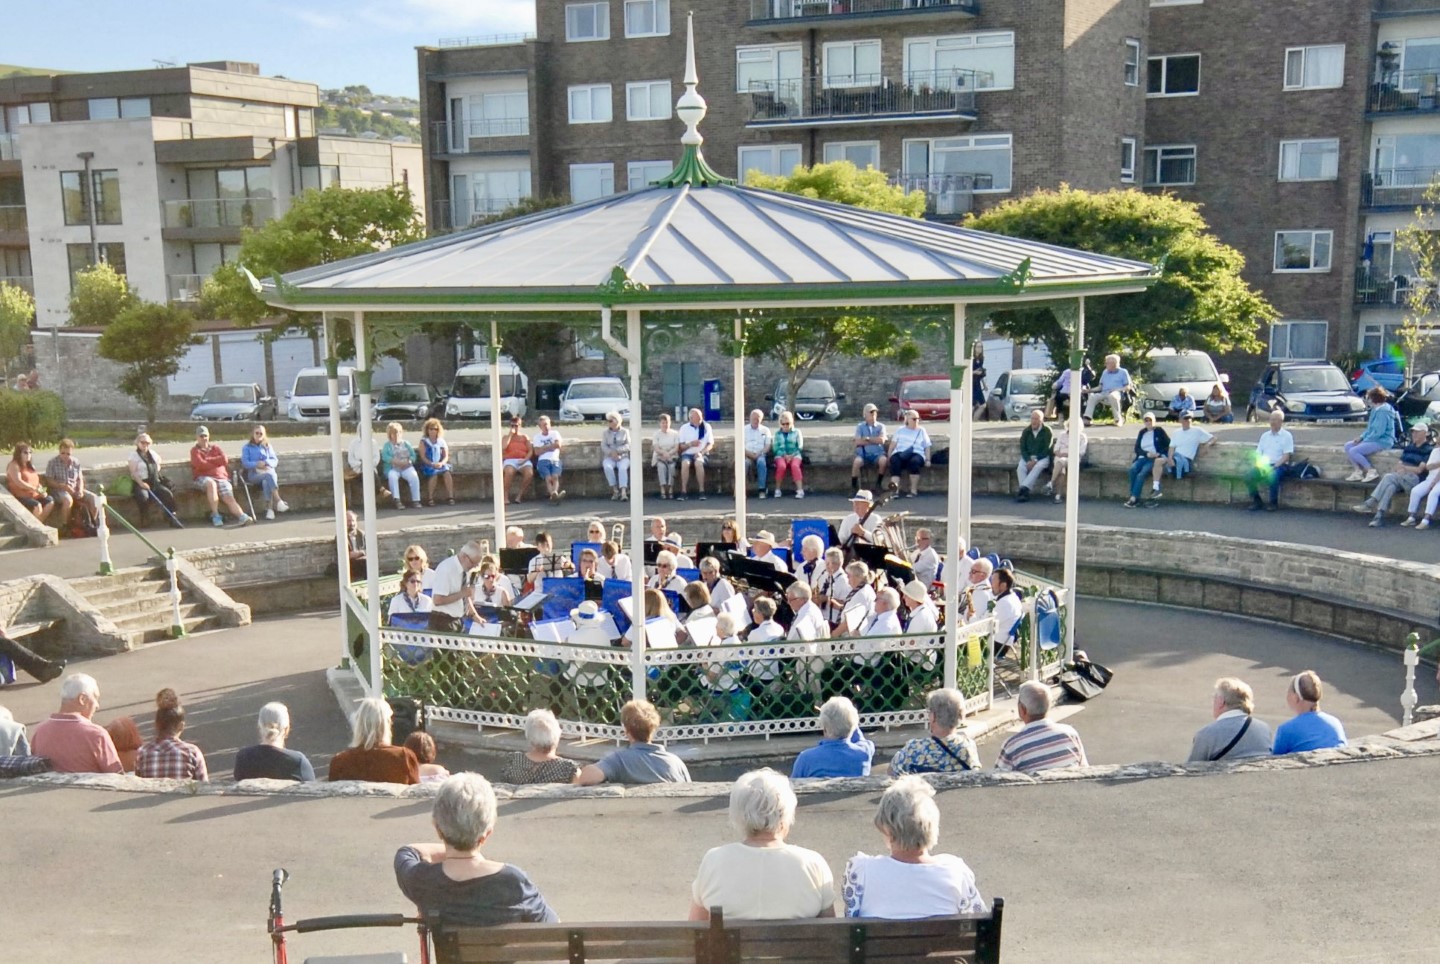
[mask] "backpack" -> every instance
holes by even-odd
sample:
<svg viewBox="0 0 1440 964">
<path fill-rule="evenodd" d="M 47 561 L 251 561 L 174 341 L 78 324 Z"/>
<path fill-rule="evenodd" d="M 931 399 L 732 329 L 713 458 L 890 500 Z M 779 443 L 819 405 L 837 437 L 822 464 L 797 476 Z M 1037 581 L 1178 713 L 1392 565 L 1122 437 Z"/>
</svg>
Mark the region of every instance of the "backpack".
<svg viewBox="0 0 1440 964">
<path fill-rule="evenodd" d="M 1322 479 L 1322 473 L 1320 468 L 1308 460 L 1301 460 L 1292 464 L 1290 473 L 1293 478 L 1304 481 Z"/>
</svg>

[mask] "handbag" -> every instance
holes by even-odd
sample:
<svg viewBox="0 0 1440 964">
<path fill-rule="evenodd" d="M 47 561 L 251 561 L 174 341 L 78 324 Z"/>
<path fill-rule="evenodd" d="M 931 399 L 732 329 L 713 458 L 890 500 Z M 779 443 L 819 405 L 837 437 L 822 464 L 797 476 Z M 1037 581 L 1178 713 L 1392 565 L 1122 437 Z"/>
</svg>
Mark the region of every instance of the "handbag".
<svg viewBox="0 0 1440 964">
<path fill-rule="evenodd" d="M 1059 681 L 1069 697 L 1080 702 L 1088 701 L 1101 694 L 1113 678 L 1113 671 L 1102 665 L 1085 660 L 1076 659 L 1071 668 L 1059 676 Z"/>
</svg>

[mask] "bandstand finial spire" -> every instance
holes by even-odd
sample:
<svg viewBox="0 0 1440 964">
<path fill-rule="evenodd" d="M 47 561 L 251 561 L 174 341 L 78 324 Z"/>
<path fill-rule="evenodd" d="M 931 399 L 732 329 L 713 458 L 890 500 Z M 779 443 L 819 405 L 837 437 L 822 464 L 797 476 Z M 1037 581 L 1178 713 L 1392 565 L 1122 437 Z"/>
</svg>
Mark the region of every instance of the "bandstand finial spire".
<svg viewBox="0 0 1440 964">
<path fill-rule="evenodd" d="M 675 169 L 667 176 L 655 182 L 658 186 L 677 187 L 682 185 L 707 186 L 737 183 L 732 179 L 723 177 L 708 167 L 700 151 L 704 139 L 697 128 L 707 113 L 708 105 L 698 91 L 698 72 L 696 68 L 693 20 L 693 11 L 686 16 L 686 58 L 683 82 L 685 89 L 676 103 L 676 114 L 686 126 L 681 141 L 685 151 Z"/>
</svg>

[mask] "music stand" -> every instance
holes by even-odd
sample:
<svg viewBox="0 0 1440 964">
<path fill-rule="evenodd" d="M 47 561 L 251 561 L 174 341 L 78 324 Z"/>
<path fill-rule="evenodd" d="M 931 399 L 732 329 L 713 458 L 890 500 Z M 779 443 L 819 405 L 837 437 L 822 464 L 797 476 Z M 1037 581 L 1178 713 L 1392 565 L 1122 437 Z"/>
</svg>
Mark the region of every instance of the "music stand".
<svg viewBox="0 0 1440 964">
<path fill-rule="evenodd" d="M 530 561 L 540 552 L 538 548 L 531 546 L 515 549 L 504 548 L 500 550 L 499 555 L 501 570 L 506 574 L 523 576 L 527 574 Z"/>
<path fill-rule="evenodd" d="M 886 564 L 886 558 L 890 553 L 889 547 L 857 542 L 853 545 L 852 550 L 857 559 L 866 563 L 872 571 L 884 571 Z"/>
<path fill-rule="evenodd" d="M 737 549 L 736 543 L 720 542 L 696 542 L 695 560 L 697 564 L 703 558 L 711 556 L 723 560 L 728 552 Z"/>
<path fill-rule="evenodd" d="M 654 566 L 659 553 L 663 548 L 661 543 L 655 540 L 650 539 L 646 539 L 643 544 L 643 561 L 646 566 Z"/>
</svg>

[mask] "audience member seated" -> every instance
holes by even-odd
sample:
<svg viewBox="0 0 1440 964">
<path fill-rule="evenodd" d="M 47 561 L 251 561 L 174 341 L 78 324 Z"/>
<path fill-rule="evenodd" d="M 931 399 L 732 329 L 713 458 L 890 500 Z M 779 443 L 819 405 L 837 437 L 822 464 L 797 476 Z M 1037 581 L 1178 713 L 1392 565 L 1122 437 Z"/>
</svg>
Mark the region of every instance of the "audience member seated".
<svg viewBox="0 0 1440 964">
<path fill-rule="evenodd" d="M 778 417 L 778 428 L 773 436 L 772 451 L 774 458 L 774 498 L 782 498 L 782 484 L 787 474 L 792 477 L 795 487 L 795 498 L 804 499 L 803 455 L 804 441 L 803 434 L 795 425 L 794 415 L 789 411 L 782 411 Z"/>
<path fill-rule="evenodd" d="M 77 505 L 82 507 L 93 530 L 98 517 L 99 505 L 97 495 L 86 488 L 84 473 L 79 461 L 73 455 L 76 443 L 65 437 L 59 443 L 57 455 L 48 462 L 45 472 L 45 484 L 49 493 L 55 500 L 59 513 L 58 528 L 62 533 L 67 531 L 72 512 Z"/>
<path fill-rule="evenodd" d="M 1369 410 L 1366 426 L 1361 436 L 1344 443 L 1344 453 L 1356 468 L 1344 481 L 1351 482 L 1374 482 L 1381 474 L 1370 462 L 1368 456 L 1392 448 L 1402 422 L 1398 413 L 1388 402 L 1389 396 L 1385 389 L 1377 385 L 1365 393 L 1365 403 Z"/>
<path fill-rule="evenodd" d="M 1294 456 L 1294 440 L 1292 434 L 1284 428 L 1284 412 L 1278 408 L 1269 414 L 1269 431 L 1262 434 L 1256 446 L 1256 454 L 1251 465 L 1247 467 L 1244 480 L 1251 502 L 1250 511 L 1266 510 L 1273 511 L 1278 508 L 1278 494 L 1281 483 L 1289 471 L 1289 465 Z M 1268 487 L 1269 499 L 1268 503 L 1261 500 L 1260 486 Z"/>
<path fill-rule="evenodd" d="M 0 705 L 0 757 L 21 756 L 30 756 L 30 748 L 27 736 L 26 727 L 13 719 L 13 715 L 9 709 Z"/>
<path fill-rule="evenodd" d="M 257 424 L 252 431 L 251 438 L 242 448 L 241 457 L 242 478 L 247 484 L 259 484 L 262 488 L 262 497 L 266 505 L 266 520 L 273 520 L 276 514 L 288 511 L 288 505 L 281 497 L 278 484 L 278 455 L 269 443 L 265 427 Z"/>
<path fill-rule="evenodd" d="M 422 916 L 455 927 L 524 923 L 558 923 L 558 917 L 528 877 L 517 867 L 485 858 L 480 849 L 496 828 L 497 804 L 493 789 L 483 776 L 461 772 L 442 782 L 431 811 L 431 823 L 441 843 L 416 843 L 399 848 L 394 860 L 395 878 L 402 894 L 415 904 Z"/>
<path fill-rule="evenodd" d="M 55 499 L 50 496 L 41 482 L 41 478 L 32 461 L 33 450 L 29 444 L 21 442 L 15 446 L 11 461 L 7 467 L 7 487 L 11 494 L 42 523 L 46 522 L 55 508 Z"/>
<path fill-rule="evenodd" d="M 437 755 L 437 748 L 433 737 L 425 731 L 415 729 L 406 738 L 403 745 L 414 754 L 419 763 L 420 783 L 442 782 L 450 776 L 450 772 L 443 766 L 435 762 Z"/>
<path fill-rule="evenodd" d="M 435 492 L 438 482 L 443 479 L 448 504 L 453 505 L 455 501 L 454 494 L 453 467 L 449 446 L 444 437 L 444 428 L 439 419 L 431 417 L 423 423 L 419 454 L 420 473 L 426 480 L 426 506 L 435 506 Z"/>
<path fill-rule="evenodd" d="M 192 780 L 202 782 L 209 780 L 204 756 L 198 746 L 180 739 L 185 729 L 185 711 L 174 689 L 166 688 L 158 692 L 156 698 L 157 709 L 154 721 L 155 738 L 140 747 L 136 756 L 135 772 L 137 776 L 152 779 Z"/>
<path fill-rule="evenodd" d="M 1203 419 L 1206 423 L 1217 424 L 1228 424 L 1233 423 L 1232 405 L 1227 392 L 1222 384 L 1216 383 L 1211 389 L 1202 406 Z"/>
<path fill-rule="evenodd" d="M 18 669 L 30 675 L 40 682 L 45 683 L 57 678 L 62 674 L 67 664 L 66 659 L 52 660 L 45 659 L 22 644 L 0 632 L 0 655 L 9 660 L 9 667 L 0 663 L 0 687 L 15 682 L 12 669 Z"/>
<path fill-rule="evenodd" d="M 1268 724 L 1253 717 L 1253 693 L 1250 686 L 1237 678 L 1217 678 L 1212 699 L 1212 713 L 1214 721 L 1201 728 L 1194 736 L 1188 762 L 1211 762 L 1223 759 L 1232 760 L 1269 755 L 1272 742 L 1271 730 Z"/>
<path fill-rule="evenodd" d="M 401 591 L 391 598 L 387 612 L 387 619 L 392 626 L 397 615 L 408 616 L 418 614 L 428 615 L 434 608 L 433 599 L 422 592 L 424 578 L 420 572 L 410 569 L 401 577 Z M 415 628 L 410 622 L 403 622 L 405 628 Z"/>
<path fill-rule="evenodd" d="M 852 462 L 850 483 L 852 490 L 858 489 L 867 476 L 867 469 L 874 472 L 877 488 L 883 486 L 885 474 L 890 462 L 886 453 L 888 439 L 885 425 L 878 420 L 878 407 L 873 403 L 866 403 L 862 413 L 863 421 L 857 425 L 854 437 L 855 454 Z"/>
<path fill-rule="evenodd" d="M 908 774 L 978 770 L 981 766 L 979 754 L 974 742 L 963 729 L 964 697 L 958 690 L 941 688 L 931 692 L 926 699 L 928 734 L 908 741 L 893 757 L 889 771 L 891 776 L 903 776 Z"/>
<path fill-rule="evenodd" d="M 791 773 L 792 779 L 868 776 L 876 746 L 859 730 L 859 716 L 855 705 L 845 696 L 833 696 L 821 706 L 819 716 L 822 738 L 817 745 L 798 754 Z"/>
<path fill-rule="evenodd" d="M 765 499 L 767 494 L 767 461 L 770 455 L 773 442 L 771 430 L 764 424 L 764 413 L 759 409 L 753 409 L 749 415 L 749 421 L 743 431 L 743 453 L 746 460 L 747 473 L 753 470 L 756 480 L 758 499 Z"/>
<path fill-rule="evenodd" d="M 1147 412 L 1143 417 L 1142 426 L 1134 442 L 1133 460 L 1129 469 L 1130 497 L 1123 505 L 1133 508 L 1139 505 L 1146 477 L 1151 478 L 1151 490 L 1149 501 L 1155 504 L 1161 497 L 1161 481 L 1170 454 L 1170 440 L 1167 432 L 1157 425 L 1155 414 Z"/>
<path fill-rule="evenodd" d="M 397 509 L 404 509 L 406 505 L 401 495 L 400 481 L 405 481 L 410 489 L 410 508 L 419 508 L 421 504 L 419 475 L 416 469 L 417 455 L 412 445 L 403 437 L 404 427 L 398 422 L 390 422 L 386 428 L 387 441 L 380 448 L 380 467 L 389 487 L 389 491 Z"/>
<path fill-rule="evenodd" d="M 904 920 L 984 912 L 985 906 L 975 884 L 975 873 L 956 855 L 930 853 L 939 841 L 940 817 L 933 787 L 917 776 L 904 776 L 884 790 L 873 822 L 890 850 L 886 855 L 855 854 L 846 864 L 843 887 L 846 917 Z"/>
<path fill-rule="evenodd" d="M 137 510 L 137 525 L 143 528 L 148 524 L 148 512 L 152 502 L 161 505 L 169 525 L 173 528 L 184 528 L 178 518 L 176 502 L 168 480 L 161 473 L 162 460 L 153 447 L 153 441 L 147 433 L 141 432 L 136 438 L 135 449 L 128 457 L 129 472 L 133 487 L 133 496 Z"/>
<path fill-rule="evenodd" d="M 1177 419 L 1184 415 L 1189 414 L 1193 416 L 1196 408 L 1195 400 L 1189 395 L 1188 390 L 1185 386 L 1180 386 L 1175 396 L 1168 405 L 1169 418 Z"/>
<path fill-rule="evenodd" d="M 224 526 L 224 518 L 219 512 L 221 504 L 234 515 L 237 525 L 247 525 L 255 520 L 242 510 L 235 498 L 229 474 L 228 460 L 220 446 L 211 443 L 208 427 L 201 425 L 196 430 L 196 443 L 189 452 L 193 488 L 205 495 L 213 526 L 218 527 Z"/>
<path fill-rule="evenodd" d="M 685 763 L 662 745 L 651 742 L 660 726 L 660 716 L 653 704 L 643 700 L 631 700 L 621 707 L 621 724 L 631 745 L 611 752 L 595 763 L 587 765 L 580 771 L 576 783 L 585 786 L 607 782 L 633 784 L 673 782 L 690 783 L 690 775 Z"/>
<path fill-rule="evenodd" d="M 1318 709 L 1323 693 L 1322 682 L 1315 672 L 1308 670 L 1295 675 L 1287 691 L 1285 702 L 1295 716 L 1276 727 L 1272 751 L 1274 755 L 1345 746 L 1347 741 L 1343 726 L 1337 718 Z"/>
<path fill-rule="evenodd" d="M 672 428 L 671 415 L 661 414 L 658 418 L 658 430 L 652 438 L 652 466 L 655 470 L 661 499 L 668 500 L 673 498 L 675 478 L 679 461 L 679 433 Z"/>
<path fill-rule="evenodd" d="M 1099 383 L 1097 389 L 1092 391 L 1084 412 L 1084 421 L 1087 426 L 1094 417 L 1096 408 L 1102 404 L 1109 408 L 1117 425 L 1123 425 L 1125 421 L 1125 413 L 1124 400 L 1126 395 L 1133 390 L 1133 383 L 1127 370 L 1120 366 L 1120 357 L 1115 354 L 1107 354 L 1104 359 L 1104 367 L 1099 376 Z"/>
<path fill-rule="evenodd" d="M 534 478 L 533 447 L 529 436 L 523 432 L 523 419 L 517 415 L 512 415 L 509 422 L 510 432 L 505 436 L 502 446 L 502 470 L 504 494 L 508 504 L 524 503 L 530 496 Z M 512 496 L 512 487 L 517 474 L 521 480 L 519 490 Z"/>
<path fill-rule="evenodd" d="M 1051 706 L 1051 695 L 1048 687 L 1042 682 L 1031 680 L 1021 684 L 1017 694 L 1017 712 L 1023 728 L 1009 737 L 1002 746 L 995 765 L 996 770 L 1010 770 L 1031 774 L 1045 770 L 1089 765 L 1083 745 L 1076 729 L 1066 724 L 1056 723 L 1046 718 Z"/>
<path fill-rule="evenodd" d="M 614 410 L 606 414 L 606 429 L 601 436 L 600 446 L 603 473 L 610 488 L 612 501 L 623 501 L 629 499 L 630 445 L 630 434 L 623 426 L 620 414 Z"/>
<path fill-rule="evenodd" d="M 929 460 L 929 455 L 932 444 L 927 431 L 921 426 L 919 413 L 913 410 L 904 412 L 904 424 L 896 432 L 889 444 L 888 455 L 892 490 L 899 490 L 903 478 L 908 476 L 909 486 L 904 496 L 911 499 L 917 495 L 920 475 Z"/>
<path fill-rule="evenodd" d="M 1211 433 L 1194 424 L 1194 414 L 1186 412 L 1179 416 L 1181 427 L 1170 438 L 1170 454 L 1165 465 L 1178 481 L 1193 471 L 1194 462 L 1198 459 L 1201 447 L 1213 447 L 1217 438 Z"/>
<path fill-rule="evenodd" d="M 91 720 L 99 705 L 100 694 L 97 682 L 88 674 L 76 673 L 67 677 L 60 683 L 60 710 L 37 725 L 31 736 L 31 750 L 34 755 L 48 758 L 56 772 L 121 773 L 121 762 L 109 733 Z"/>
<path fill-rule="evenodd" d="M 1414 526 L 1419 530 L 1429 529 L 1434 524 L 1434 520 L 1440 500 L 1440 444 L 1431 448 L 1430 454 L 1423 467 L 1424 471 L 1423 479 L 1410 490 L 1407 518 L 1400 524 L 1407 527 Z M 1420 511 L 1422 504 L 1424 508 L 1423 516 Z"/>
<path fill-rule="evenodd" d="M 122 772 L 131 773 L 135 771 L 137 754 L 144 741 L 134 720 L 129 716 L 120 716 L 109 721 L 104 727 L 114 743 L 122 768 Z"/>
<path fill-rule="evenodd" d="M 330 764 L 328 777 L 329 781 L 355 780 L 416 785 L 419 781 L 419 764 L 413 752 L 406 747 L 391 745 L 392 708 L 385 700 L 372 697 L 360 700 L 352 719 L 352 741 L 349 748 L 335 755 Z"/>
<path fill-rule="evenodd" d="M 1064 502 L 1067 487 L 1067 474 L 1072 462 L 1070 437 L 1068 423 L 1062 423 L 1059 431 L 1054 433 L 1054 442 L 1051 477 L 1045 488 L 1046 494 L 1053 494 L 1055 503 Z M 1081 429 L 1079 436 L 1079 442 L 1074 455 L 1074 464 L 1077 469 L 1082 465 L 1088 448 L 1088 435 Z"/>
<path fill-rule="evenodd" d="M 504 766 L 500 776 L 501 782 L 509 784 L 574 783 L 581 770 L 579 763 L 558 756 L 557 752 L 562 732 L 552 711 L 543 708 L 530 711 L 525 720 L 524 733 L 529 749 L 524 752 L 515 752 Z"/>
<path fill-rule="evenodd" d="M 1051 430 L 1044 422 L 1043 411 L 1036 409 L 1030 412 L 1029 423 L 1020 436 L 1020 455 L 1016 471 L 1018 483 L 1016 501 L 1024 502 L 1029 500 L 1032 490 L 1050 467 L 1053 453 L 1054 439 Z"/>
<path fill-rule="evenodd" d="M 271 702 L 261 707 L 257 723 L 260 743 L 239 749 L 236 755 L 233 774 L 235 780 L 267 779 L 310 782 L 316 779 L 312 765 L 304 753 L 285 747 L 290 731 L 290 715 L 285 703 Z"/>
<path fill-rule="evenodd" d="M 680 463 L 680 493 L 677 499 L 684 500 L 688 497 L 689 474 L 693 466 L 698 498 L 702 501 L 706 499 L 705 482 L 705 468 L 715 444 L 714 434 L 699 408 L 691 408 L 687 415 L 687 423 L 679 429 Z"/>
<path fill-rule="evenodd" d="M 797 799 L 785 776 L 767 768 L 742 774 L 731 790 L 728 821 L 742 839 L 710 849 L 702 858 L 691 892 L 690 920 L 709 920 L 711 908 L 720 908 L 727 920 L 786 920 L 836 916 L 834 879 L 825 858 L 816 852 L 786 843 L 786 838 L 794 823 Z"/>
<path fill-rule="evenodd" d="M 1364 514 L 1374 513 L 1369 526 L 1375 528 L 1384 527 L 1384 518 L 1396 494 L 1401 492 L 1408 493 L 1417 488 L 1426 477 L 1433 449 L 1429 439 L 1429 424 L 1421 420 L 1410 427 L 1408 443 L 1404 446 L 1394 469 L 1383 476 L 1370 495 L 1360 504 L 1354 506 L 1354 511 Z M 1405 521 L 1412 525 L 1414 521 L 1413 515 Z"/>
<path fill-rule="evenodd" d="M 360 526 L 357 514 L 352 510 L 346 510 L 346 535 L 349 576 L 351 582 L 363 581 L 367 576 L 367 558 L 365 536 Z"/>
</svg>

